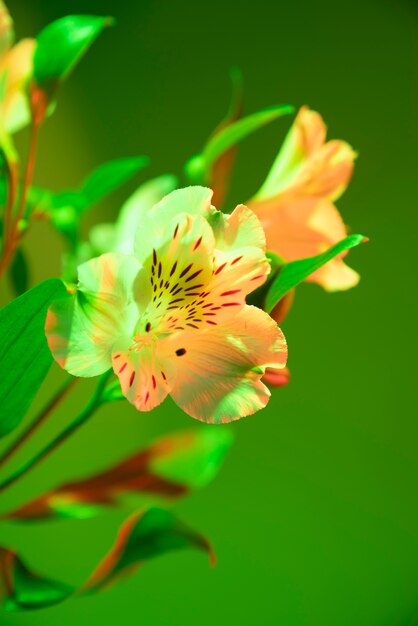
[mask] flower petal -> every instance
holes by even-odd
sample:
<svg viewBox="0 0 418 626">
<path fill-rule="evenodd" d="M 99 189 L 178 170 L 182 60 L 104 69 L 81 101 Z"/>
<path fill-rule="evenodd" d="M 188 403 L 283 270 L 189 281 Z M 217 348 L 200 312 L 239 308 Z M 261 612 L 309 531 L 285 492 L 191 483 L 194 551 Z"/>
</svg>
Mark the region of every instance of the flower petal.
<svg viewBox="0 0 418 626">
<path fill-rule="evenodd" d="M 153 247 L 158 247 L 173 236 L 169 225 L 179 214 L 186 214 L 193 216 L 208 217 L 211 212 L 211 199 L 213 194 L 212 190 L 202 187 L 196 186 L 182 189 L 176 190 L 166 196 L 157 204 L 149 210 L 142 211 L 138 220 L 138 227 L 134 246 L 135 254 L 140 261 L 144 263 L 151 253 Z"/>
<path fill-rule="evenodd" d="M 0 58 L 8 51 L 13 43 L 14 39 L 14 34 L 13 21 L 5 4 L 0 0 Z"/>
<path fill-rule="evenodd" d="M 256 196 L 258 200 L 269 198 L 288 191 L 304 196 L 313 195 L 336 199 L 343 193 L 352 175 L 355 154 L 351 147 L 346 142 L 339 140 L 333 140 L 326 143 L 326 127 L 322 118 L 317 112 L 311 110 L 302 106 L 265 181 Z"/>
<path fill-rule="evenodd" d="M 122 392 L 133 405 L 140 411 L 150 411 L 163 401 L 171 389 L 176 370 L 174 359 L 164 361 L 160 353 L 164 339 L 137 348 L 125 338 L 120 345 L 115 345 L 112 356 L 112 366 L 121 383 Z"/>
<path fill-rule="evenodd" d="M 48 312 L 45 329 L 49 348 L 59 365 L 73 375 L 86 377 L 99 375 L 111 367 L 111 353 L 114 343 L 122 336 L 132 333 L 139 316 L 138 309 L 133 297 L 133 283 L 140 269 L 138 261 L 133 257 L 110 253 L 87 262 L 79 267 L 79 282 L 77 290 L 73 295 L 53 303 Z"/>
<path fill-rule="evenodd" d="M 256 412 L 267 404 L 270 393 L 261 380 L 266 367 L 284 368 L 287 356 L 286 342 L 282 333 L 273 320 L 264 312 L 252 306 L 247 306 L 225 324 L 205 332 L 189 332 L 179 333 L 167 339 L 166 351 L 172 345 L 172 353 L 178 356 L 178 372 L 171 393 L 172 397 L 183 410 L 199 420 L 214 423 L 228 422 Z"/>
<path fill-rule="evenodd" d="M 163 236 L 154 247 L 148 241 L 144 246 L 142 256 L 146 277 L 141 275 L 141 280 L 147 280 L 152 293 L 152 299 L 137 331 L 141 333 L 158 330 L 158 332 L 171 332 L 188 328 L 197 328 L 205 323 L 202 314 L 205 304 L 210 298 L 208 287 L 213 271 L 214 238 L 212 230 L 205 218 L 184 213 L 177 216 L 167 224 Z M 145 246 L 149 251 L 145 255 Z"/>
<path fill-rule="evenodd" d="M 324 198 L 292 196 L 290 193 L 282 197 L 258 202 L 254 207 L 266 231 L 268 248 L 288 261 L 293 261 L 299 259 L 317 255 L 347 236 L 347 230 L 335 206 L 328 200 Z M 318 283 L 326 289 L 332 291 L 347 289 L 355 285 L 359 279 L 358 275 L 344 264 L 339 256 L 310 276 L 307 280 Z"/>
<path fill-rule="evenodd" d="M 232 214 L 226 216 L 220 213 L 211 221 L 214 231 L 216 242 L 214 257 L 213 277 L 209 286 L 214 311 L 218 311 L 217 316 L 217 322 L 237 313 L 245 304 L 245 297 L 265 282 L 266 278 L 270 271 L 270 265 L 265 255 L 266 243 L 264 231 L 259 220 L 254 213 L 244 205 L 238 205 Z"/>
<path fill-rule="evenodd" d="M 8 132 L 12 133 L 16 132 L 29 123 L 30 119 L 30 110 L 26 88 L 26 84 L 33 72 L 33 59 L 35 48 L 35 40 L 31 39 L 25 39 L 9 50 L 4 59 L 0 71 L 5 73 L 6 77 L 5 96 L 1 106 L 2 111 L 5 121 L 5 126 Z"/>
<path fill-rule="evenodd" d="M 136 191 L 125 203 L 122 207 L 115 228 L 115 251 L 122 252 L 128 254 L 134 254 L 134 241 L 141 215 L 149 211 L 165 196 L 175 188 L 177 181 L 176 177 L 169 175 L 163 175 L 148 181 L 139 187 Z"/>
</svg>

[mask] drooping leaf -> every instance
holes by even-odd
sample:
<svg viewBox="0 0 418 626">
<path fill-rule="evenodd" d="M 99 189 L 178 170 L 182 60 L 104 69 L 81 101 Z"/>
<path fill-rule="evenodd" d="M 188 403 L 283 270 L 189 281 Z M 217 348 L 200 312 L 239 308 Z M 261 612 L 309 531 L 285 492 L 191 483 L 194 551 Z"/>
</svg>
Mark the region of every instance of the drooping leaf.
<svg viewBox="0 0 418 626">
<path fill-rule="evenodd" d="M 125 158 L 111 161 L 100 166 L 86 179 L 81 187 L 80 191 L 85 197 L 87 206 L 90 206 L 122 185 L 132 178 L 136 173 L 144 167 L 149 164 L 149 159 L 143 155 L 139 157 Z"/>
<path fill-rule="evenodd" d="M 47 578 L 42 577 L 28 569 L 20 557 L 11 549 L 0 547 L 0 606 L 6 611 L 31 610 L 45 608 L 63 601 L 73 593 L 74 589 L 63 583 Z"/>
<path fill-rule="evenodd" d="M 215 557 L 211 546 L 207 539 L 177 519 L 171 512 L 158 508 L 151 508 L 143 514 L 135 514 L 125 522 L 120 531 L 114 547 L 101 563 L 83 588 L 83 593 L 90 593 L 108 586 L 127 574 L 131 574 L 149 559 L 171 551 L 187 548 L 194 548 L 208 553 L 212 564 L 215 562 Z"/>
<path fill-rule="evenodd" d="M 46 311 L 53 300 L 65 294 L 65 289 L 62 282 L 57 279 L 49 279 L 39 284 L 11 302 L 0 310 L 0 436 L 4 436 L 14 429 L 20 422 L 44 379 L 52 362 L 52 358 L 45 338 L 44 329 Z"/>
<path fill-rule="evenodd" d="M 185 165 L 186 173 L 193 184 L 200 183 L 209 183 L 211 176 L 211 170 L 215 163 L 222 155 L 233 147 L 250 134 L 274 120 L 284 115 L 292 113 L 294 109 L 289 105 L 277 105 L 279 106 L 270 107 L 240 119 L 220 129 L 220 131 L 211 136 L 201 154 L 194 157 Z"/>
<path fill-rule="evenodd" d="M 286 293 L 303 281 L 325 264 L 332 259 L 337 256 L 367 240 L 363 235 L 353 234 L 342 240 L 321 254 L 287 263 L 280 268 L 276 276 L 270 284 L 265 303 L 265 309 L 269 314 Z"/>
<path fill-rule="evenodd" d="M 123 503 L 123 498 L 129 496 L 139 497 L 148 505 L 152 504 L 169 503 L 195 489 L 202 487 L 216 475 L 232 442 L 231 432 L 224 429 L 198 429 L 167 436 L 111 468 L 92 477 L 67 484 L 49 492 L 8 514 L 1 515 L 0 519 L 12 519 L 22 521 L 42 520 L 71 517 L 80 519 L 97 515 L 106 506 L 116 506 Z"/>
<path fill-rule="evenodd" d="M 48 88 L 55 87 L 57 83 L 64 79 L 85 53 L 105 27 L 112 24 L 112 18 L 87 15 L 70 15 L 53 22 L 43 29 L 37 38 L 37 46 L 34 58 L 34 79 L 39 87 Z"/>
<path fill-rule="evenodd" d="M 206 538 L 180 521 L 170 512 L 157 508 L 153 508 L 141 513 L 135 514 L 122 525 L 113 548 L 101 562 L 92 575 L 82 587 L 76 588 L 50 578 L 41 576 L 28 568 L 20 557 L 11 549 L 0 547 L 0 607 L 7 611 L 26 611 L 45 608 L 62 602 L 75 594 L 82 595 L 95 593 L 115 582 L 122 577 L 133 573 L 148 560 L 175 550 L 191 548 L 207 552 L 213 565 L 215 559 L 211 545 Z M 77 550 L 77 546 L 72 547 Z"/>
<path fill-rule="evenodd" d="M 21 295 L 28 289 L 29 281 L 29 268 L 27 263 L 26 258 L 21 248 L 19 248 L 16 252 L 12 263 L 10 267 L 10 272 L 9 272 L 14 291 L 17 296 Z"/>
</svg>

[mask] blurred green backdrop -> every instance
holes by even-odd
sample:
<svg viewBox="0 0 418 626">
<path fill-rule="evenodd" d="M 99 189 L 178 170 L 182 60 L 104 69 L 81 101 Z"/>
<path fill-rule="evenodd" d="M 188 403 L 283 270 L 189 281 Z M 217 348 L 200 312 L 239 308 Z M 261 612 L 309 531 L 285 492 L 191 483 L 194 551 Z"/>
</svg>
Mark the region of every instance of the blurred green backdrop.
<svg viewBox="0 0 418 626">
<path fill-rule="evenodd" d="M 197 151 L 226 110 L 229 94 L 228 67 L 236 64 L 244 71 L 247 113 L 277 102 L 306 103 L 323 113 L 332 137 L 347 139 L 360 154 L 352 184 L 338 205 L 348 225 L 370 237 L 371 243 L 351 253 L 349 263 L 363 275 L 360 286 L 351 292 L 329 296 L 311 284 L 299 289 L 293 311 L 283 326 L 289 343 L 292 380 L 288 388 L 276 391 L 267 410 L 231 426 L 238 440 L 215 483 L 176 507 L 180 515 L 212 537 L 220 560 L 213 571 L 200 554 L 180 553 L 155 560 L 133 577 L 102 594 L 35 613 L 0 616 L 1 626 L 108 626 L 220 624 L 303 626 L 411 626 L 418 623 L 418 481 L 415 365 L 416 261 L 418 146 L 417 102 L 418 6 L 413 0 L 360 0 L 339 4 L 330 0 L 246 1 L 141 0 L 115 3 L 108 0 L 11 0 L 9 6 L 16 20 L 18 36 L 34 35 L 49 21 L 68 13 L 114 14 L 119 24 L 101 37 L 62 90 L 58 111 L 44 129 L 37 171 L 37 183 L 56 189 L 75 184 L 97 164 L 116 157 L 147 154 L 153 163 L 137 182 L 158 173 L 179 172 L 184 159 Z M 163 432 L 197 426 L 170 401 L 151 414 L 139 414 L 124 402 L 102 410 L 82 431 L 2 499 L 2 510 L 64 479 L 75 478 L 115 460 Z M 70 582 L 81 582 L 108 548 L 124 514 L 114 512 L 86 522 L 61 522 L 35 526 L 1 525 L 1 544 L 15 546 L 34 568 Z M 247 199 L 261 181 L 291 120 L 284 117 L 242 144 L 230 203 Z M 46 226 L 38 226 L 24 245 L 33 266 L 33 282 L 59 273 L 60 241 Z M 16 463 L 70 419 L 89 394 L 92 385 L 86 381 L 68 400 Z M 123 197 L 122 193 L 92 213 L 91 222 L 114 217 Z M 63 377 L 56 366 L 36 403 L 35 409 Z"/>
</svg>

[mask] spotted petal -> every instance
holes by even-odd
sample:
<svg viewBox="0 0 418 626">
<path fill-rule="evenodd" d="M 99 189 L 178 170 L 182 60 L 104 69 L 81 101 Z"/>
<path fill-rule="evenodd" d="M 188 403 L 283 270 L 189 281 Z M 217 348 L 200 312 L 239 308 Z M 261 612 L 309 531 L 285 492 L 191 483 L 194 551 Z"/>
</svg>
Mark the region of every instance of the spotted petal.
<svg viewBox="0 0 418 626">
<path fill-rule="evenodd" d="M 145 272 L 140 278 L 142 282 L 147 280 L 152 289 L 152 299 L 137 330 L 141 333 L 147 333 L 151 331 L 172 332 L 186 328 L 198 328 L 198 322 L 202 320 L 201 312 L 209 294 L 205 293 L 213 272 L 214 237 L 211 229 L 205 218 L 182 213 L 167 224 L 164 233 L 159 240 L 154 241 L 155 247 L 150 247 L 149 242 L 144 243 L 144 250 L 141 256 Z M 149 249 L 145 255 L 145 247 Z"/>
<path fill-rule="evenodd" d="M 134 300 L 133 289 L 134 281 L 140 269 L 140 265 L 134 257 L 109 253 L 85 263 L 79 267 L 79 282 L 76 292 L 64 299 L 56 301 L 48 311 L 45 330 L 50 350 L 59 365 L 73 375 L 88 377 L 99 375 L 111 367 L 111 353 L 113 345 L 122 337 L 133 332 L 133 328 L 139 317 L 138 309 Z"/>
<path fill-rule="evenodd" d="M 138 410 L 149 411 L 156 407 L 164 400 L 171 389 L 176 370 L 173 354 L 171 359 L 164 359 L 163 350 L 164 340 L 151 340 L 144 344 L 133 344 L 125 338 L 120 344 L 115 345 L 113 350 L 112 361 L 113 368 L 120 381 L 123 394 Z"/>
<path fill-rule="evenodd" d="M 134 249 L 137 257 L 143 263 L 151 252 L 153 247 L 160 246 L 165 241 L 173 235 L 168 225 L 179 215 L 185 213 L 191 216 L 207 217 L 211 212 L 211 199 L 213 194 L 212 190 L 202 187 L 197 186 L 176 190 L 165 196 L 162 200 L 149 210 L 142 211 L 138 222 L 138 226 Z"/>
<path fill-rule="evenodd" d="M 284 368 L 287 356 L 286 342 L 282 333 L 273 320 L 261 310 L 251 306 L 247 306 L 226 323 L 205 332 L 185 332 L 174 335 L 166 341 L 172 345 L 172 351 L 178 355 L 178 373 L 171 394 L 178 405 L 187 413 L 199 420 L 214 423 L 228 422 L 252 414 L 266 405 L 271 394 L 261 380 L 266 367 Z"/>
<path fill-rule="evenodd" d="M 211 298 L 223 313 L 222 320 L 227 312 L 235 313 L 245 305 L 245 297 L 263 283 L 270 271 L 270 266 L 265 255 L 266 245 L 265 235 L 260 222 L 252 210 L 243 205 L 238 205 L 231 215 L 218 214 L 215 219 L 211 220 L 216 238 L 216 249 L 214 255 L 214 273 L 210 286 Z"/>
</svg>

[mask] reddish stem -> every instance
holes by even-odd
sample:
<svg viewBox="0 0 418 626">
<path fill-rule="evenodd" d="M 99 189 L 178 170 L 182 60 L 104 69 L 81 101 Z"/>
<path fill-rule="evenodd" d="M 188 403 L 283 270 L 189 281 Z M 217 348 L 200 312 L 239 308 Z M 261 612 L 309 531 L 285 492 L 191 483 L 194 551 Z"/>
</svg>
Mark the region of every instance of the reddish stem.
<svg viewBox="0 0 418 626">
<path fill-rule="evenodd" d="M 47 418 L 55 409 L 65 397 L 79 379 L 76 378 L 68 379 L 57 392 L 50 401 L 41 411 L 32 423 L 0 457 L 0 467 L 2 467 L 22 446 L 46 420 Z"/>
</svg>

